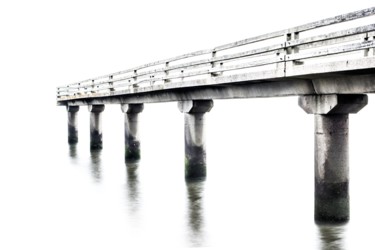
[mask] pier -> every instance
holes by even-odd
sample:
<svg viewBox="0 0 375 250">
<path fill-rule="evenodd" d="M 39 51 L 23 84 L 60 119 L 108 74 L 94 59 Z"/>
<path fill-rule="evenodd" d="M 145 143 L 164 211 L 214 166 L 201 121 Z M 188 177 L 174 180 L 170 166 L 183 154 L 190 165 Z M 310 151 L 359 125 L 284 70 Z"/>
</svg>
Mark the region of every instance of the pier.
<svg viewBox="0 0 375 250">
<path fill-rule="evenodd" d="M 57 105 L 65 106 L 68 114 L 68 143 L 78 143 L 77 115 L 83 106 L 87 106 L 90 113 L 90 149 L 101 149 L 103 145 L 101 122 L 101 115 L 105 110 L 105 105 L 117 104 L 124 114 L 125 146 L 125 161 L 130 164 L 138 161 L 142 158 L 141 143 L 138 128 L 138 117 L 147 106 L 159 102 L 176 102 L 176 112 L 184 113 L 185 143 L 185 159 L 180 159 L 185 165 L 185 176 L 186 180 L 204 179 L 207 175 L 205 139 L 205 114 L 213 108 L 215 100 L 222 99 L 298 96 L 298 105 L 308 114 L 313 114 L 315 118 L 315 221 L 320 222 L 347 222 L 350 216 L 349 193 L 349 144 L 348 140 L 349 124 L 349 114 L 356 114 L 368 104 L 368 94 L 375 92 L 375 25 L 374 21 L 375 7 L 374 7 L 251 38 L 216 47 L 146 64 L 138 67 L 66 85 L 57 88 Z"/>
</svg>

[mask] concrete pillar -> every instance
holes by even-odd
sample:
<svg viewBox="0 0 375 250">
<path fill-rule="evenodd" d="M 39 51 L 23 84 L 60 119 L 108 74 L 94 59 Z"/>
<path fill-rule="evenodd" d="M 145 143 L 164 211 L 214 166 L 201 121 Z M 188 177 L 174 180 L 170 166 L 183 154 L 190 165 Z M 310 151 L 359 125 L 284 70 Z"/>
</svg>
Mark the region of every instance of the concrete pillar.
<svg viewBox="0 0 375 250">
<path fill-rule="evenodd" d="M 104 105 L 90 105 L 89 104 L 88 109 L 91 113 L 90 114 L 90 148 L 93 149 L 102 149 L 102 117 L 101 113 L 104 111 L 105 107 Z"/>
<path fill-rule="evenodd" d="M 71 144 L 76 144 L 78 141 L 78 137 L 77 118 L 77 113 L 79 110 L 79 106 L 67 106 L 68 120 L 68 143 Z"/>
<path fill-rule="evenodd" d="M 138 114 L 143 111 L 145 105 L 141 104 L 122 104 L 121 107 L 122 111 L 125 115 L 125 162 L 129 163 L 133 163 L 139 161 L 141 156 L 140 147 L 140 141 L 138 133 Z"/>
<path fill-rule="evenodd" d="M 349 201 L 349 145 L 348 141 L 349 123 L 349 113 L 356 113 L 366 106 L 368 101 L 367 95 L 313 95 L 299 97 L 299 106 L 308 113 L 315 115 L 315 221 L 319 223 L 331 223 L 344 222 L 348 221 L 350 216 Z"/>
<path fill-rule="evenodd" d="M 213 106 L 213 100 L 193 100 L 191 101 L 186 101 L 178 102 L 178 107 L 181 112 L 184 113 L 185 125 L 185 179 L 200 179 L 206 177 L 206 154 L 205 143 L 204 120 L 205 113 L 210 111 Z"/>
</svg>

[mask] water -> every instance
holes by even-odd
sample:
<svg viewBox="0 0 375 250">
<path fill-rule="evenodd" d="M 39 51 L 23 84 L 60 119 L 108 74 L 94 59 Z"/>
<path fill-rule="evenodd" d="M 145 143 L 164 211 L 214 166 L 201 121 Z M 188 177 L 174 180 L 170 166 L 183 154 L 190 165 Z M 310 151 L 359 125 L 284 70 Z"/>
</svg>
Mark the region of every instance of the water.
<svg viewBox="0 0 375 250">
<path fill-rule="evenodd" d="M 375 187 L 374 176 L 375 106 L 371 103 L 357 114 L 350 117 L 350 175 L 351 219 L 348 224 L 336 226 L 314 224 L 313 116 L 305 114 L 298 106 L 296 98 L 215 101 L 214 107 L 207 117 L 207 152 L 208 176 L 205 182 L 185 183 L 184 175 L 183 115 L 179 113 L 175 103 L 146 105 L 141 117 L 142 162 L 127 167 L 124 162 L 123 116 L 118 105 L 106 107 L 103 118 L 104 134 L 104 150 L 97 152 L 89 152 L 89 115 L 85 107 L 79 111 L 79 145 L 70 148 L 67 142 L 67 116 L 64 108 L 55 106 L 55 87 L 203 49 L 213 48 L 220 45 L 373 6 L 373 1 L 365 0 L 340 2 L 316 1 L 289 1 L 258 1 L 256 5 L 248 1 L 200 1 L 199 5 L 174 1 L 120 1 L 108 3 L 77 1 L 1 1 L 0 6 L 2 30 L 0 65 L 2 85 L 0 135 L 0 249 L 90 249 L 177 248 L 202 247 L 244 249 L 373 249 L 375 199 L 372 194 Z"/>
<path fill-rule="evenodd" d="M 375 189 L 373 152 L 375 138 L 373 113 L 375 108 L 371 103 L 360 112 L 350 117 L 350 168 L 351 221 L 344 225 L 316 225 L 313 220 L 314 195 L 313 168 L 313 116 L 305 114 L 297 105 L 297 97 L 286 98 L 215 101 L 214 108 L 207 115 L 207 150 L 208 176 L 206 181 L 185 183 L 184 168 L 183 115 L 178 111 L 176 103 L 145 105 L 145 109 L 141 116 L 140 131 L 142 146 L 142 160 L 137 164 L 125 165 L 124 160 L 124 146 L 123 115 L 118 105 L 107 105 L 103 115 L 103 130 L 104 148 L 100 151 L 89 151 L 89 114 L 84 106 L 78 113 L 79 133 L 79 142 L 77 146 L 68 146 L 66 112 L 63 107 L 41 106 L 38 112 L 31 110 L 9 118 L 3 133 L 0 184 L 0 249 L 123 249 L 143 247 L 152 248 L 184 248 L 191 247 L 275 249 L 374 249 L 373 234 L 375 199 L 372 194 Z"/>
</svg>

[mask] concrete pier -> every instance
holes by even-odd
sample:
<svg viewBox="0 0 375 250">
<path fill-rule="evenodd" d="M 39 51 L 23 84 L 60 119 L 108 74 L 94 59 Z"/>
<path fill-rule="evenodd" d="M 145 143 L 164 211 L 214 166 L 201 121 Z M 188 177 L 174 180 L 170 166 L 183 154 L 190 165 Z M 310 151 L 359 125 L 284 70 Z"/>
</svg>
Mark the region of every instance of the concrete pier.
<svg viewBox="0 0 375 250">
<path fill-rule="evenodd" d="M 299 98 L 299 106 L 308 113 L 315 115 L 315 215 L 315 221 L 318 223 L 337 223 L 349 221 L 350 215 L 349 192 L 349 134 L 349 113 L 356 113 L 366 106 L 368 101 L 367 95 L 319 95 L 303 96 Z"/>
<path fill-rule="evenodd" d="M 91 113 L 90 114 L 90 148 L 93 149 L 102 149 L 102 117 L 101 113 L 104 111 L 105 107 L 104 105 L 90 105 L 89 104 L 88 109 Z"/>
<path fill-rule="evenodd" d="M 140 147 L 140 141 L 138 133 L 139 129 L 138 128 L 138 114 L 142 112 L 144 108 L 144 104 L 122 104 L 121 107 L 122 111 L 125 115 L 125 162 L 129 163 L 133 163 L 139 161 L 141 156 Z"/>
<path fill-rule="evenodd" d="M 71 144 L 75 144 L 78 142 L 78 138 L 77 119 L 77 113 L 79 110 L 79 106 L 67 106 L 68 120 L 68 143 Z"/>
<path fill-rule="evenodd" d="M 210 111 L 213 106 L 213 100 L 193 100 L 191 101 L 186 101 L 178 102 L 178 107 L 181 112 L 185 115 L 185 160 L 185 179 L 202 179 L 206 177 L 206 153 L 205 144 L 204 119 L 205 113 Z"/>
</svg>

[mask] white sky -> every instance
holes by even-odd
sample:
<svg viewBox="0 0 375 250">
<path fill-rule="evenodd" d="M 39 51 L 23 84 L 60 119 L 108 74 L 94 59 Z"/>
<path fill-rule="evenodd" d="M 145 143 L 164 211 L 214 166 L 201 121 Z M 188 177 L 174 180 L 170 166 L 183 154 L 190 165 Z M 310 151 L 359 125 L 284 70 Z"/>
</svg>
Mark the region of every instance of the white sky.
<svg viewBox="0 0 375 250">
<path fill-rule="evenodd" d="M 170 0 L 148 1 L 141 0 L 133 1 L 80 1 L 76 0 L 54 1 L 33 0 L 27 1 L 1 0 L 0 7 L 0 71 L 2 118 L 0 122 L 1 140 L 9 143 L 8 147 L 18 148 L 11 145 L 21 129 L 27 130 L 23 123 L 42 124 L 33 115 L 44 112 L 45 121 L 60 110 L 61 120 L 65 121 L 66 115 L 62 108 L 56 108 L 55 97 L 57 86 L 68 84 L 94 77 L 130 68 L 150 62 L 220 45 L 338 15 L 374 6 L 374 0 L 329 1 L 325 0 L 305 1 L 299 0 L 269 1 L 265 0 L 253 1 L 190 0 L 186 1 Z M 359 120 L 365 127 L 369 120 Z M 365 117 L 367 107 L 360 113 Z M 31 137 L 38 139 L 38 135 L 30 133 Z M 14 157 L 19 157 L 19 151 L 15 151 Z M 373 128 L 369 125 L 364 131 L 368 131 Z M 297 101 L 293 105 L 297 110 Z"/>
</svg>

